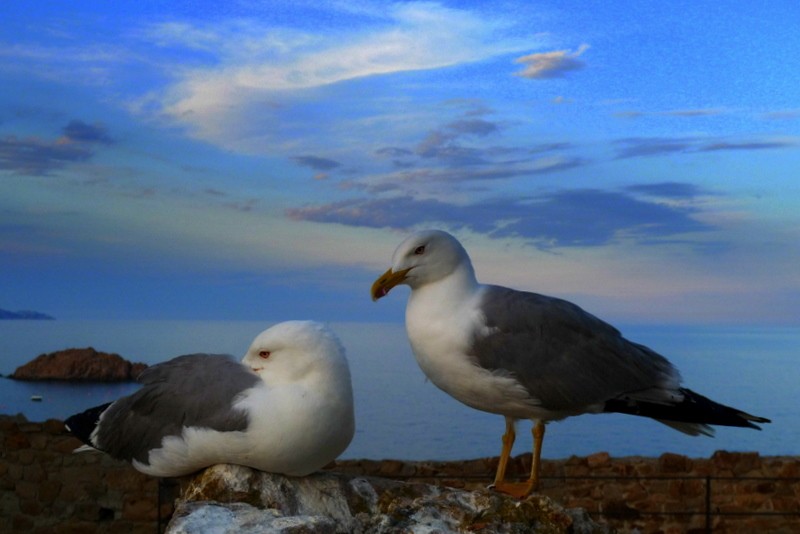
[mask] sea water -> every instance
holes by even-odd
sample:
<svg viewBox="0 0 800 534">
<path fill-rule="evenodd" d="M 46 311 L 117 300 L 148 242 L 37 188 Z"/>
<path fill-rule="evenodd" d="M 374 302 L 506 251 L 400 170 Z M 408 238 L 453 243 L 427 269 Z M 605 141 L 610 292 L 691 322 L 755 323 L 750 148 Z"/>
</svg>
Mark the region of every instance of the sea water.
<svg viewBox="0 0 800 534">
<path fill-rule="evenodd" d="M 694 457 L 707 457 L 716 450 L 756 451 L 763 455 L 795 455 L 800 453 L 800 412 L 797 407 L 800 378 L 800 330 L 795 328 L 754 328 L 640 327 L 622 328 L 625 336 L 666 356 L 681 370 L 685 386 L 720 402 L 773 420 L 761 430 L 717 427 L 716 438 L 687 436 L 649 419 L 617 414 L 579 416 L 548 424 L 542 455 L 549 459 L 607 451 L 613 456 L 657 456 L 667 451 Z M 480 412 L 459 403 L 430 384 L 415 363 L 402 324 L 334 323 L 330 325 L 346 347 L 353 380 L 357 427 L 355 438 L 343 458 L 430 460 L 455 460 L 499 455 L 504 422 L 501 416 Z M 202 352 L 232 354 L 241 358 L 254 337 L 271 324 L 251 321 L 0 321 L 0 373 L 7 375 L 39 354 L 70 348 L 93 347 L 100 351 L 120 354 L 125 359 L 152 364 L 183 354 Z M 62 419 L 81 410 L 112 400 L 136 390 L 137 384 L 91 384 L 0 380 L 0 414 L 24 414 L 29 420 Z M 519 422 L 514 455 L 531 450 L 530 422 Z M 33 395 L 42 396 L 42 401 L 31 401 Z"/>
</svg>

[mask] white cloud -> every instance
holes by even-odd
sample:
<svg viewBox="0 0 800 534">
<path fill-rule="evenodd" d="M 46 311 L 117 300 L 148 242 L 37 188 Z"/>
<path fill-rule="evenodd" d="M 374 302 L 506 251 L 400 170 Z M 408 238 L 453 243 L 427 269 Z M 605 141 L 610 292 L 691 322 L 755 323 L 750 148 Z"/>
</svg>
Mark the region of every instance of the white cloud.
<svg viewBox="0 0 800 534">
<path fill-rule="evenodd" d="M 240 21 L 199 28 L 185 23 L 160 24 L 149 32 L 155 41 L 164 46 L 180 46 L 214 56 L 202 66 L 178 70 L 175 82 L 160 95 L 161 111 L 173 119 L 189 127 L 194 136 L 229 147 L 240 141 L 255 110 L 261 125 L 268 121 L 269 111 L 307 91 L 341 82 L 370 76 L 447 67 L 529 49 L 537 44 L 530 36 L 520 37 L 508 29 L 518 22 L 501 16 L 449 8 L 433 3 L 411 3 L 396 4 L 386 9 L 382 17 L 371 18 L 371 22 L 333 33 L 314 34 L 295 29 L 278 28 L 253 21 Z"/>
</svg>

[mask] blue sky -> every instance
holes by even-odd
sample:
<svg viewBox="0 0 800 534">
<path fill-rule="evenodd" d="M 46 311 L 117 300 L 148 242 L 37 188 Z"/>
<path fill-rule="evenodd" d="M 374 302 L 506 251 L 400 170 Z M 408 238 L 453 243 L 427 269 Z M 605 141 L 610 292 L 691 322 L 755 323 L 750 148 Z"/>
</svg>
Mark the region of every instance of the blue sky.
<svg viewBox="0 0 800 534">
<path fill-rule="evenodd" d="M 800 9 L 795 2 L 500 2 L 231 2 L 3 2 L 0 13 L 0 309 L 37 309 L 63 318 L 402 320 L 405 289 L 375 305 L 367 293 L 372 280 L 386 269 L 395 246 L 413 229 L 437 227 L 455 232 L 471 253 L 480 279 L 567 298 L 612 322 L 789 325 L 800 323 L 800 119 Z"/>
</svg>

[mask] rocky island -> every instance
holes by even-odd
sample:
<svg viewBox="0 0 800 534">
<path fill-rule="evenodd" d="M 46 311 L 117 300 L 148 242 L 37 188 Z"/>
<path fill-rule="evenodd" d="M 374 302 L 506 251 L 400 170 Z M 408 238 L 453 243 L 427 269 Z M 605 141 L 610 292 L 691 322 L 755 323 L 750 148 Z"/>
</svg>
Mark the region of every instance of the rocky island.
<svg viewBox="0 0 800 534">
<path fill-rule="evenodd" d="M 4 309 L 0 309 L 0 320 L 6 319 L 9 320 L 54 320 L 55 318 L 49 315 L 40 312 L 27 310 L 15 311 L 9 311 Z"/>
<path fill-rule="evenodd" d="M 141 363 L 133 363 L 124 359 L 119 354 L 100 352 L 91 347 L 85 348 L 73 348 L 46 354 L 41 354 L 28 363 L 19 367 L 9 378 L 20 380 L 50 380 L 73 381 L 118 382 L 135 380 L 138 376 L 148 365 Z"/>
</svg>

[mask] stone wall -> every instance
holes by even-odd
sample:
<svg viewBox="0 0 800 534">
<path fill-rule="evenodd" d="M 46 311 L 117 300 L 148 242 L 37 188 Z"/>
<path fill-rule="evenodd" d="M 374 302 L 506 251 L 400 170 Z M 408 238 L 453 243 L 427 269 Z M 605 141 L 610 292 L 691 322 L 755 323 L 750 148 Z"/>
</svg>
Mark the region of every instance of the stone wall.
<svg viewBox="0 0 800 534">
<path fill-rule="evenodd" d="M 604 453 L 543 463 L 543 493 L 567 508 L 584 507 L 596 520 L 607 521 L 621 531 L 679 533 L 705 530 L 706 477 L 711 476 L 711 520 L 714 533 L 753 532 L 800 532 L 800 457 L 761 457 L 755 453 L 716 452 L 710 459 L 694 459 L 667 453 L 658 458 L 612 458 Z M 72 454 L 80 442 L 65 432 L 62 421 L 28 422 L 22 417 L 0 416 L 0 532 L 67 533 L 156 533 L 159 514 L 157 481 L 101 454 Z M 376 476 L 473 489 L 486 486 L 494 472 L 496 457 L 462 462 L 416 462 L 352 460 L 338 462 L 329 468 L 345 474 Z M 510 475 L 528 473 L 530 454 L 515 458 L 509 468 Z M 177 490 L 174 485 L 161 504 L 161 518 L 169 517 Z M 786 514 L 782 515 L 718 515 L 725 514 Z M 697 515 L 662 515 L 685 513 L 697 511 Z"/>
<path fill-rule="evenodd" d="M 88 533 L 141 533 L 154 534 L 158 520 L 157 508 L 158 492 L 157 480 L 139 473 L 126 464 L 97 453 L 72 454 L 73 450 L 82 443 L 66 433 L 62 421 L 50 420 L 43 423 L 28 422 L 22 417 L 0 416 L 0 492 L 0 532 L 9 533 L 13 532 L 81 534 Z M 167 505 L 162 512 L 171 514 L 171 505 Z"/>
<path fill-rule="evenodd" d="M 582 508 L 598 521 L 606 522 L 621 532 L 637 532 L 675 534 L 687 532 L 705 532 L 709 523 L 714 533 L 800 532 L 800 457 L 761 457 L 756 453 L 732 453 L 718 450 L 710 459 L 694 459 L 670 453 L 654 458 L 633 457 L 613 458 L 604 452 L 585 457 L 574 457 L 564 460 L 547 460 L 543 462 L 540 492 L 567 508 Z M 488 458 L 461 462 L 341 461 L 335 469 L 344 473 L 372 475 L 472 489 L 483 487 L 490 483 L 498 459 Z M 514 457 L 508 468 L 509 478 L 529 476 L 530 453 Z M 712 514 L 705 515 L 707 501 Z"/>
</svg>

